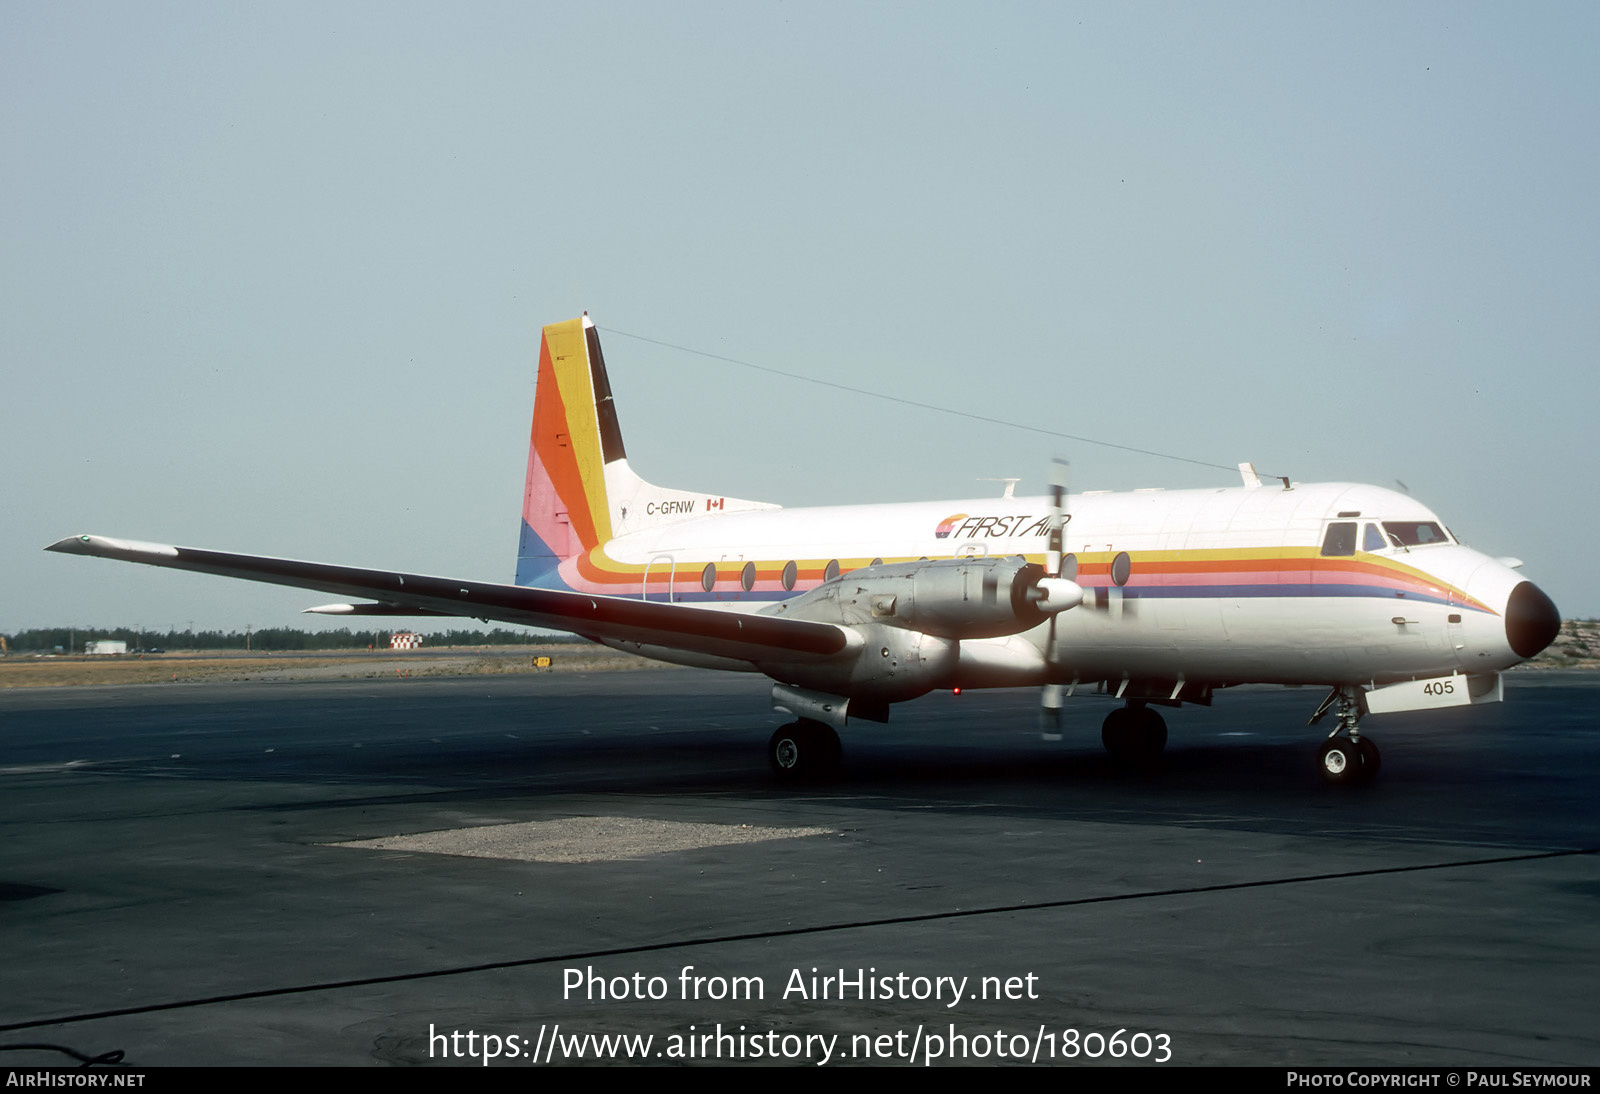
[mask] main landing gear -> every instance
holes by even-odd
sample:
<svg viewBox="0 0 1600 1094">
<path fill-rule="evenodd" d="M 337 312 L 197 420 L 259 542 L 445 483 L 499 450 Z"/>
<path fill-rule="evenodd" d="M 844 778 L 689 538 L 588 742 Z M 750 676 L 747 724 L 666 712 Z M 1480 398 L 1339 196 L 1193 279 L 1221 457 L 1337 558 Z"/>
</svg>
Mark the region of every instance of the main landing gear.
<svg viewBox="0 0 1600 1094">
<path fill-rule="evenodd" d="M 789 781 L 800 781 L 833 774 L 840 768 L 842 749 L 838 735 L 831 726 L 808 719 L 801 719 L 777 729 L 769 740 L 769 760 L 774 771 L 779 777 Z"/>
<path fill-rule="evenodd" d="M 1104 720 L 1102 728 L 1102 741 L 1112 760 L 1120 765 L 1137 768 L 1149 768 L 1159 762 L 1167 740 L 1167 726 L 1159 713 L 1141 701 L 1130 701 L 1127 705 L 1114 709 Z"/>
<path fill-rule="evenodd" d="M 1333 730 L 1318 751 L 1318 768 L 1324 780 L 1335 785 L 1353 785 L 1368 782 L 1376 776 L 1381 766 L 1381 757 L 1377 746 L 1370 738 L 1362 736 L 1359 731 L 1361 708 L 1359 689 L 1351 686 L 1336 686 L 1330 692 L 1307 724 L 1314 725 L 1336 706 L 1339 725 Z"/>
</svg>

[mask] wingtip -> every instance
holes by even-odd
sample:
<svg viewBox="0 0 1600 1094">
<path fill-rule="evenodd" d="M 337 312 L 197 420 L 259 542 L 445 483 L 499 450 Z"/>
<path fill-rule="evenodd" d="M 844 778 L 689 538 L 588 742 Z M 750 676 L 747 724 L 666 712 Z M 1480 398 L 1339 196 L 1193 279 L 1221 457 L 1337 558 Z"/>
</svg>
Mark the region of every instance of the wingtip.
<svg viewBox="0 0 1600 1094">
<path fill-rule="evenodd" d="M 63 538 L 46 547 L 47 551 L 114 558 L 141 555 L 157 555 L 175 558 L 179 553 L 177 548 L 169 545 L 86 534 Z"/>
</svg>

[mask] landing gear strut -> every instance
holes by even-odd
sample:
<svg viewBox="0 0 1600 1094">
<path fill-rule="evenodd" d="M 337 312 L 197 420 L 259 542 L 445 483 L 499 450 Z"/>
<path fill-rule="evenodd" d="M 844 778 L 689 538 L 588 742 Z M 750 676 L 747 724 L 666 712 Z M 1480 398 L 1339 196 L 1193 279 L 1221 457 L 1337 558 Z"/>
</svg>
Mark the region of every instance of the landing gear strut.
<svg viewBox="0 0 1600 1094">
<path fill-rule="evenodd" d="M 1332 709 L 1337 708 L 1338 724 L 1318 750 L 1318 768 L 1324 780 L 1335 785 L 1353 785 L 1369 781 L 1377 775 L 1381 764 L 1381 757 L 1377 746 L 1371 739 L 1360 734 L 1359 723 L 1361 716 L 1360 690 L 1353 686 L 1335 686 L 1320 705 L 1308 724 L 1315 725 Z"/>
<path fill-rule="evenodd" d="M 1167 740 L 1167 727 L 1161 715 L 1142 702 L 1130 701 L 1126 706 L 1115 709 L 1106 717 L 1102 727 L 1102 741 L 1112 760 L 1120 765 L 1141 768 L 1150 767 L 1159 762 Z"/>
<path fill-rule="evenodd" d="M 769 740 L 769 760 L 774 771 L 779 777 L 789 781 L 798 781 L 824 776 L 836 772 L 841 763 L 842 749 L 837 733 L 830 726 L 807 719 L 801 719 L 777 729 Z"/>
</svg>

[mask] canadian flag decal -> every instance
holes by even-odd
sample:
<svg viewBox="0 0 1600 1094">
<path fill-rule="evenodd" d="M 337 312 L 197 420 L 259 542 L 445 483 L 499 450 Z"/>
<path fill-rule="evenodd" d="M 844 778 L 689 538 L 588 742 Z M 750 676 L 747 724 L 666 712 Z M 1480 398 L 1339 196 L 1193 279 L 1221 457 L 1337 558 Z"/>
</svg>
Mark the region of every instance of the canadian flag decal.
<svg viewBox="0 0 1600 1094">
<path fill-rule="evenodd" d="M 724 498 L 708 498 L 706 504 L 707 510 L 716 509 L 720 510 L 724 508 Z"/>
</svg>

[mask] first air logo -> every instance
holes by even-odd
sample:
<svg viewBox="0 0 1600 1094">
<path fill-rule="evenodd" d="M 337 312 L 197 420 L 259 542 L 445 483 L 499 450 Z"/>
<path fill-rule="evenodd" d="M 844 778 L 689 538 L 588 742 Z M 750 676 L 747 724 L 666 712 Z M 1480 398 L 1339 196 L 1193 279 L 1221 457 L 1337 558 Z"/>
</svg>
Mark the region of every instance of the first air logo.
<svg viewBox="0 0 1600 1094">
<path fill-rule="evenodd" d="M 1046 516 L 1036 517 L 1032 514 L 985 516 L 980 517 L 959 513 L 948 517 L 937 525 L 934 534 L 937 539 L 959 538 L 970 539 L 981 537 L 990 538 L 1042 537 L 1048 535 L 1050 517 Z M 1071 518 L 1063 515 L 1063 524 Z"/>
</svg>

